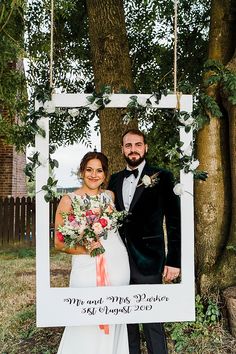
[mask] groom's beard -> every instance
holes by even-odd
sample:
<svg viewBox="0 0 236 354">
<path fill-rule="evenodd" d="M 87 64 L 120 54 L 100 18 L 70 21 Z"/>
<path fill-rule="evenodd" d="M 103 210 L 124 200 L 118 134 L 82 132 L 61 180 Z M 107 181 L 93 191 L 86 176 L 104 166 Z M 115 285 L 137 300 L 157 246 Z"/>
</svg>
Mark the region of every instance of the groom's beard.
<svg viewBox="0 0 236 354">
<path fill-rule="evenodd" d="M 127 156 L 124 155 L 124 157 L 127 163 L 130 167 L 136 167 L 140 165 L 144 160 L 146 156 L 146 152 L 142 157 L 139 153 L 131 153 Z M 138 155 L 139 155 L 139 158 L 135 159 L 133 159 L 129 156 L 131 155 L 135 155 L 133 154 Z"/>
</svg>

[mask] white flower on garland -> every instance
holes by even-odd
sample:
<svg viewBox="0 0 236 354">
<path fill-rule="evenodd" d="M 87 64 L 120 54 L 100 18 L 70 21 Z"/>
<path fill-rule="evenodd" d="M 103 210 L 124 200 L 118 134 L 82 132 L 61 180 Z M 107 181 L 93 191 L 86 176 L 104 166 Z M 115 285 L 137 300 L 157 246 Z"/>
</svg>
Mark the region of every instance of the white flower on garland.
<svg viewBox="0 0 236 354">
<path fill-rule="evenodd" d="M 175 185 L 173 189 L 173 190 L 175 194 L 181 196 L 179 195 L 183 195 L 185 191 L 184 186 L 183 184 L 179 183 Z"/>
<path fill-rule="evenodd" d="M 42 154 L 41 152 L 38 156 L 38 160 L 41 166 L 42 165 L 44 167 L 45 167 L 48 161 L 48 158 L 46 156 L 42 155 Z"/>
<path fill-rule="evenodd" d="M 178 183 L 174 186 L 173 191 L 174 193 L 179 196 L 184 195 L 185 192 L 192 196 L 193 198 L 193 194 L 185 190 L 185 188 L 183 184 L 182 183 Z"/>
<path fill-rule="evenodd" d="M 147 99 L 146 98 L 141 96 L 140 98 L 138 95 L 137 100 L 137 102 L 140 106 L 145 107 L 147 106 Z"/>
<path fill-rule="evenodd" d="M 159 181 L 159 180 L 158 176 L 160 172 L 158 172 L 150 176 L 146 175 L 143 176 L 141 180 L 141 183 L 136 186 L 138 187 L 142 185 L 146 186 L 145 187 L 145 188 L 150 187 L 154 187 Z"/>
<path fill-rule="evenodd" d="M 193 117 L 189 117 L 189 118 L 185 120 L 183 117 L 180 117 L 179 120 L 179 122 L 185 126 L 192 126 L 194 122 L 194 118 Z"/>
<path fill-rule="evenodd" d="M 190 171 L 194 171 L 199 165 L 199 160 L 193 160 L 189 166 Z"/>
<path fill-rule="evenodd" d="M 96 111 L 102 106 L 98 104 L 96 102 L 96 99 L 94 102 L 88 105 L 88 108 L 93 111 Z"/>
<path fill-rule="evenodd" d="M 79 109 L 75 108 L 71 109 L 68 109 L 68 111 L 69 115 L 73 118 L 77 117 L 79 114 Z"/>
</svg>

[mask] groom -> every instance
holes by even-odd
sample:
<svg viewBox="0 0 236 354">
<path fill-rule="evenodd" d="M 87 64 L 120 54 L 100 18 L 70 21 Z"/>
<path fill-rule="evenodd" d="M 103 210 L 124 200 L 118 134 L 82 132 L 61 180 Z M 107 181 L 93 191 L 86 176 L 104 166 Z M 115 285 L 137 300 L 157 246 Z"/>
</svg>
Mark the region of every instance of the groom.
<svg viewBox="0 0 236 354">
<path fill-rule="evenodd" d="M 152 168 L 146 163 L 145 158 L 148 148 L 144 135 L 140 130 L 132 129 L 123 134 L 122 139 L 122 152 L 127 164 L 127 168 L 111 176 L 108 188 L 115 193 L 117 210 L 128 210 L 130 213 L 121 231 L 121 235 L 126 245 L 129 255 L 131 274 L 131 279 L 130 284 L 161 284 L 163 278 L 165 282 L 170 282 L 179 276 L 180 272 L 180 263 L 181 250 L 180 243 L 181 239 L 180 226 L 180 217 L 179 198 L 173 192 L 173 185 L 172 174 L 166 170 L 158 168 Z M 162 323 L 144 323 L 143 328 L 149 354 L 166 354 L 167 350 L 166 339 Z M 141 354 L 140 345 L 140 341 L 139 324 L 129 324 L 128 329 L 130 354 Z M 165 216 L 167 246 L 165 246 L 163 224 Z"/>
</svg>

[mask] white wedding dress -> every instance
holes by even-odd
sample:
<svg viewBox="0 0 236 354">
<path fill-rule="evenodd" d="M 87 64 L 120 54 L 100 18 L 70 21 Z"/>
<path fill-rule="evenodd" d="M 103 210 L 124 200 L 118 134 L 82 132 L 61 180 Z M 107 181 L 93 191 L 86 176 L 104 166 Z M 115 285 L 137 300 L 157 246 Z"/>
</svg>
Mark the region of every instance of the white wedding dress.
<svg viewBox="0 0 236 354">
<path fill-rule="evenodd" d="M 128 343 L 127 328 L 126 324 L 109 325 L 109 334 L 105 334 L 103 330 L 100 329 L 98 325 L 84 326 L 66 327 L 63 334 L 57 354 L 129 354 Z M 110 285 L 115 286 L 129 285 L 130 273 L 128 257 L 126 249 L 117 230 L 110 230 L 105 241 L 102 237 L 100 240 L 105 249 L 106 269 L 108 274 Z M 83 288 L 96 287 L 96 257 L 92 257 L 88 255 L 72 255 L 72 268 L 70 278 L 70 287 L 81 287 Z M 106 193 L 102 193 L 102 198 L 111 198 Z M 71 198 L 74 197 L 70 193 Z"/>
</svg>

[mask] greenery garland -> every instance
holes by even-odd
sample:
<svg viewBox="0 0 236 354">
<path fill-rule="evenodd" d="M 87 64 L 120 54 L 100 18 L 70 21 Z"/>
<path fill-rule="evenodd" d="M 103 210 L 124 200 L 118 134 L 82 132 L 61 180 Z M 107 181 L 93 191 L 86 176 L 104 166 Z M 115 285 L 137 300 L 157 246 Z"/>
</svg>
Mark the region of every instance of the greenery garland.
<svg viewBox="0 0 236 354">
<path fill-rule="evenodd" d="M 57 119 L 63 115 L 63 121 L 74 118 L 76 119 L 82 109 L 90 110 L 94 113 L 98 110 L 104 109 L 109 102 L 110 104 L 111 86 L 105 86 L 103 91 L 99 93 L 93 92 L 91 96 L 87 96 L 88 104 L 83 107 L 68 109 L 63 109 L 62 111 L 51 106 L 49 100 L 51 92 L 44 90 L 40 87 L 38 91 L 35 91 L 35 97 L 43 103 L 43 107 L 40 107 L 39 110 L 34 112 L 27 117 L 28 126 L 26 125 L 30 131 L 29 137 L 33 133 L 45 136 L 45 132 L 43 130 L 36 122 L 42 117 L 46 117 L 49 119 Z M 174 147 L 174 149 L 169 154 L 170 159 L 177 153 L 180 155 L 178 159 L 178 169 L 183 169 L 185 173 L 192 172 L 196 179 L 206 180 L 208 174 L 204 171 L 200 171 L 196 170 L 199 164 L 197 160 L 194 160 L 193 153 L 193 149 L 192 145 L 183 151 L 182 147 L 183 143 L 179 141 L 179 145 Z M 147 109 L 152 110 L 151 97 L 155 96 L 155 103 L 158 104 L 162 93 L 158 92 L 151 95 L 148 99 L 132 95 L 127 106 L 127 113 L 124 120 L 129 116 L 130 120 L 139 115 L 143 116 Z M 181 111 L 177 110 L 172 110 L 172 114 L 175 120 L 178 121 L 179 126 L 183 126 L 186 132 L 188 132 L 192 129 L 198 127 L 195 121 L 188 112 Z M 38 151 L 33 156 L 29 158 L 30 162 L 26 164 L 25 172 L 31 182 L 34 178 L 35 170 L 40 164 Z M 47 184 L 41 188 L 47 192 L 45 195 L 45 200 L 48 201 L 56 196 L 55 190 L 56 182 L 52 177 L 49 177 Z M 49 164 L 51 169 L 59 166 L 58 161 L 50 157 L 55 151 L 56 145 L 52 144 L 50 147 Z M 166 96 L 168 92 L 164 92 Z"/>
</svg>

